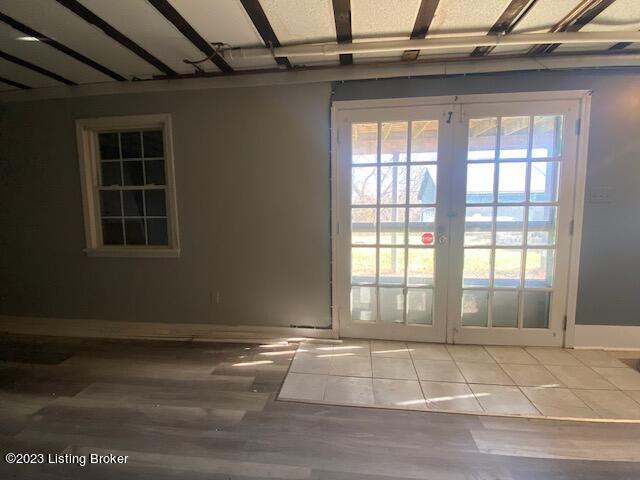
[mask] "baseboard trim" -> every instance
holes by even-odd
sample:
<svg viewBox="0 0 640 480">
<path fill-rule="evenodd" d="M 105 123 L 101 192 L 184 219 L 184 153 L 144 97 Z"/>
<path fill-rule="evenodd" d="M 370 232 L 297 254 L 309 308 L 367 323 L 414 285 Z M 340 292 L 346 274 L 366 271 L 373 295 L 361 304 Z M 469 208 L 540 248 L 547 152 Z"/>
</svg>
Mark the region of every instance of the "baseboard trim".
<svg viewBox="0 0 640 480">
<path fill-rule="evenodd" d="M 18 334 L 102 338 L 147 339 L 194 341 L 218 341 L 255 343 L 296 339 L 338 339 L 333 330 L 302 328 L 255 326 L 231 326 L 221 325 L 162 323 L 154 322 L 132 322 L 103 320 L 16 316 L 0 315 L 0 332 Z M 575 349 L 640 350 L 640 326 L 575 325 Z"/>
<path fill-rule="evenodd" d="M 216 341 L 258 343 L 297 339 L 335 339 L 332 329 L 291 328 L 286 327 L 238 326 L 144 322 L 133 322 L 87 319 L 76 319 L 14 316 L 0 315 L 0 332 L 18 334 L 99 338 L 144 339 L 195 341 Z"/>
<path fill-rule="evenodd" d="M 640 326 L 615 326 L 593 325 L 578 325 L 575 326 L 575 333 L 574 348 L 583 349 L 633 350 L 640 350 Z"/>
</svg>

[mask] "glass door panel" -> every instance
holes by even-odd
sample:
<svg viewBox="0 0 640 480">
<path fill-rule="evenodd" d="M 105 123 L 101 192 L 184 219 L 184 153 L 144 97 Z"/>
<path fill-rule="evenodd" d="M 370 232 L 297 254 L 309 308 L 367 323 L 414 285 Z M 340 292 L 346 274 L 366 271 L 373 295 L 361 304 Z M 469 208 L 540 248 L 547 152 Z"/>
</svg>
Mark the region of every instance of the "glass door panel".
<svg viewBox="0 0 640 480">
<path fill-rule="evenodd" d="M 428 341 L 444 341 L 446 333 L 446 280 L 439 277 L 446 274 L 446 209 L 447 187 L 440 190 L 439 185 L 448 183 L 445 179 L 447 168 L 440 168 L 448 153 L 447 142 L 451 128 L 442 121 L 446 116 L 445 108 L 425 108 L 372 111 L 345 122 L 341 131 L 349 135 L 350 200 L 348 207 L 351 228 L 348 243 L 350 262 L 349 280 L 350 298 L 347 320 L 341 323 L 341 330 L 347 334 L 374 338 L 421 339 Z"/>
<path fill-rule="evenodd" d="M 492 127 L 484 131 L 477 127 L 469 129 L 469 145 L 467 155 L 467 173 L 464 262 L 463 289 L 474 289 L 467 298 L 481 298 L 489 301 L 473 302 L 477 308 L 482 307 L 483 326 L 498 328 L 548 328 L 548 308 L 527 308 L 524 304 L 530 297 L 525 294 L 534 289 L 549 296 L 553 289 L 552 273 L 555 248 L 555 213 L 558 198 L 554 195 L 555 183 L 547 180 L 548 161 L 541 165 L 536 160 L 544 155 L 560 154 L 561 146 L 554 144 L 561 138 L 562 116 L 523 116 L 519 115 L 469 119 L 470 124 L 477 125 L 483 123 Z M 462 318 L 462 326 L 478 326 L 478 314 Z M 546 199 L 543 206 L 531 206 L 531 197 Z M 525 308 L 530 317 L 537 313 L 539 318 L 530 318 L 527 327 L 523 323 Z M 546 246 L 530 250 L 529 244 Z M 554 165 L 553 172 L 557 176 L 558 167 Z M 534 137 L 538 144 L 531 142 Z"/>
<path fill-rule="evenodd" d="M 565 137 L 575 136 L 565 128 L 574 113 L 568 104 L 535 103 L 470 105 L 461 107 L 461 126 L 456 135 L 458 177 L 454 178 L 453 196 L 460 199 L 457 204 L 464 215 L 452 232 L 452 237 L 460 237 L 451 247 L 453 256 L 460 255 L 460 276 L 452 275 L 450 290 L 451 335 L 455 342 L 472 343 L 554 344 L 561 339 L 562 317 L 558 307 L 563 305 L 564 285 L 556 284 L 555 273 L 561 269 L 565 278 L 568 258 L 565 254 L 571 206 L 567 200 L 573 189 L 571 173 L 574 167 L 574 152 L 565 153 Z M 561 197 L 558 190 L 564 182 L 567 195 Z M 562 239 L 558 234 L 561 220 L 564 228 Z M 562 263 L 558 264 L 559 250 L 562 250 Z"/>
<path fill-rule="evenodd" d="M 425 325 L 432 323 L 433 295 L 430 291 L 434 285 L 433 250 L 434 224 L 425 220 L 436 218 L 437 142 L 438 120 L 352 123 L 352 187 L 353 191 L 351 208 L 352 230 L 351 256 L 354 260 L 351 276 L 352 290 L 364 282 L 374 285 L 378 302 L 377 314 L 367 321 L 405 324 L 410 316 L 411 323 Z M 412 235 L 420 239 L 411 238 L 413 246 L 409 249 L 407 239 L 409 211 L 416 221 L 411 222 Z M 406 300 L 409 295 L 408 286 L 422 287 L 411 289 L 411 305 Z M 375 248 L 365 247 L 364 240 L 368 240 Z M 362 223 L 363 215 L 369 216 L 368 222 Z M 364 164 L 364 154 L 368 163 Z M 377 265 L 374 269 L 374 256 Z M 354 307 L 352 300 L 352 319 Z"/>
</svg>

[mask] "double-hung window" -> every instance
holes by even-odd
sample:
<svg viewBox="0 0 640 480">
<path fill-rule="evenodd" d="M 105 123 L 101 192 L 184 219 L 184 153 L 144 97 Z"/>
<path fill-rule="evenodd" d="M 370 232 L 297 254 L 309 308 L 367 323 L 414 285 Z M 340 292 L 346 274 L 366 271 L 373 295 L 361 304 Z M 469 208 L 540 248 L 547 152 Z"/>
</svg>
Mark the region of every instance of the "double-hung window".
<svg viewBox="0 0 640 480">
<path fill-rule="evenodd" d="M 94 256 L 179 256 L 179 248 L 170 119 L 170 115 L 145 115 L 128 117 L 112 117 L 77 120 L 77 129 L 83 192 L 87 253 Z"/>
</svg>

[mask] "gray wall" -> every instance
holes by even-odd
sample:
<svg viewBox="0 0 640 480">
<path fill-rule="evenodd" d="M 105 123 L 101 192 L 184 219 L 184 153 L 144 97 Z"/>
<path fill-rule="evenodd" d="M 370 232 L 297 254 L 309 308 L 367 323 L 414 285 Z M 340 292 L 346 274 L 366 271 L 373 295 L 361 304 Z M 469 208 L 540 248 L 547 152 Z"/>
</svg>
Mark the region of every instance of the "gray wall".
<svg viewBox="0 0 640 480">
<path fill-rule="evenodd" d="M 329 168 L 329 113 L 331 85 L 314 85 L 144 94 L 4 104 L 0 110 L 0 314 L 78 318 L 255 325 L 328 325 L 330 321 Z M 578 324 L 640 325 L 640 256 L 637 250 L 640 232 L 640 72 L 590 72 L 494 74 L 460 77 L 351 82 L 333 86 L 337 100 L 431 95 L 574 89 L 594 89 L 592 110 L 587 187 L 610 187 L 614 195 L 611 204 L 586 203 L 578 307 Z M 170 112 L 173 118 L 179 217 L 183 255 L 178 259 L 134 259 L 88 258 L 82 253 L 84 234 L 74 119 L 84 117 L 151 113 Z M 210 295 L 220 290 L 221 305 L 211 304 Z"/>
<path fill-rule="evenodd" d="M 330 325 L 330 299 L 329 122 L 330 84 L 98 97 L 6 104 L 0 107 L 0 314 L 142 321 L 264 325 Z M 179 221 L 182 255 L 179 259 L 87 258 L 84 253 L 84 229 L 74 122 L 76 118 L 165 112 L 172 113 Z M 211 302 L 211 292 L 220 291 L 220 305 Z"/>
</svg>

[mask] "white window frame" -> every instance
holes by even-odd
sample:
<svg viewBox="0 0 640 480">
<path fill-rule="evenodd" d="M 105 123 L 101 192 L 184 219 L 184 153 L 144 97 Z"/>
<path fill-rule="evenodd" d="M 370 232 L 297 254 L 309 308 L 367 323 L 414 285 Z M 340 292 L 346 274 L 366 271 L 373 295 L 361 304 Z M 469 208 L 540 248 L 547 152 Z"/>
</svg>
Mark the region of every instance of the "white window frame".
<svg viewBox="0 0 640 480">
<path fill-rule="evenodd" d="M 86 246 L 84 250 L 88 256 L 97 257 L 180 257 L 180 251 L 176 196 L 171 120 L 170 114 L 153 114 L 151 115 L 120 116 L 80 119 L 76 120 L 76 128 L 84 215 Z M 159 127 L 163 131 L 167 210 L 168 246 L 135 246 L 103 245 L 102 240 L 98 171 L 99 165 L 98 133 L 103 131 L 147 129 Z"/>
</svg>

